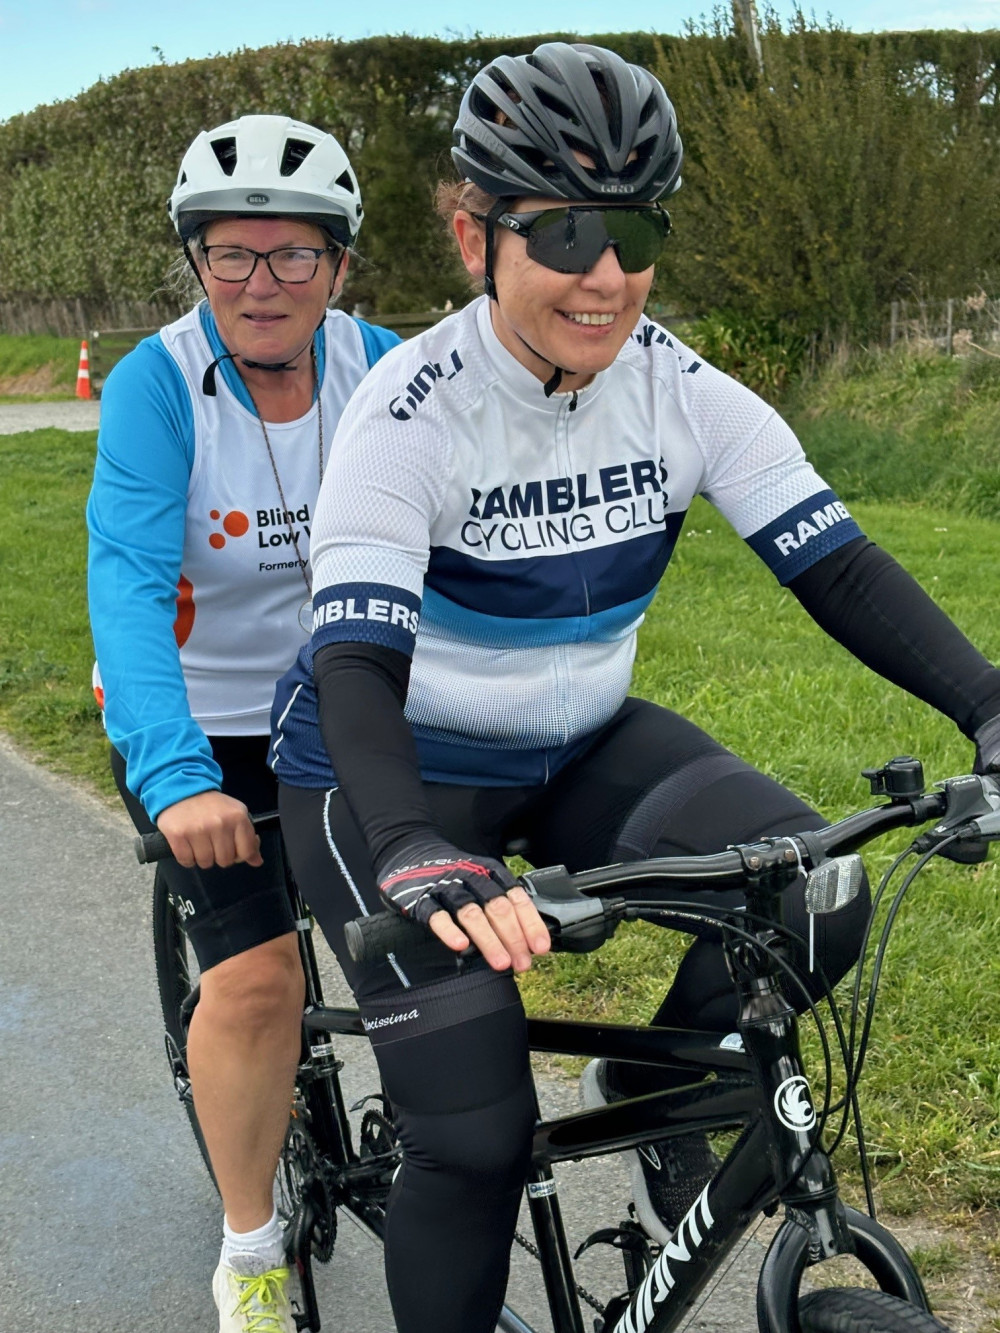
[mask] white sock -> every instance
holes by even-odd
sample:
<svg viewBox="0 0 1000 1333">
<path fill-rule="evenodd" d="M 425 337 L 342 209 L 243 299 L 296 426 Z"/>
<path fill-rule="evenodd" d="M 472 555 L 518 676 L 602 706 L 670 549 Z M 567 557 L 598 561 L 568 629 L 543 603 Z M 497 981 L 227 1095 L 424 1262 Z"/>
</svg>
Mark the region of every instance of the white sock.
<svg viewBox="0 0 1000 1333">
<path fill-rule="evenodd" d="M 252 1277 L 285 1265 L 286 1261 L 283 1243 L 282 1227 L 275 1209 L 270 1220 L 261 1227 L 246 1233 L 236 1233 L 229 1227 L 228 1220 L 224 1219 L 221 1261 L 241 1276 Z"/>
</svg>

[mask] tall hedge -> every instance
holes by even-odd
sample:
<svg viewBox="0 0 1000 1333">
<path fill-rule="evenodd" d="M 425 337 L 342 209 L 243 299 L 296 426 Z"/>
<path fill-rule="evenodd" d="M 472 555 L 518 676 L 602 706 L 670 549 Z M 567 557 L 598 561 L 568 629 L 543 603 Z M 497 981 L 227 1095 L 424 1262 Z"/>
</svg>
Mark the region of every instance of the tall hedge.
<svg viewBox="0 0 1000 1333">
<path fill-rule="evenodd" d="M 347 149 L 360 179 L 367 217 L 346 298 L 382 311 L 418 310 L 466 298 L 468 291 L 431 202 L 438 178 L 450 172 L 450 131 L 463 89 L 476 69 L 501 51 L 529 51 L 546 36 L 517 39 L 478 39 L 450 42 L 409 37 L 378 37 L 355 42 L 308 42 L 129 71 L 93 86 L 75 98 L 0 123 L 0 300 L 19 296 L 147 299 L 157 290 L 178 249 L 164 208 L 185 148 L 198 131 L 247 113 L 283 113 L 333 131 Z M 594 38 L 648 64 L 655 56 L 652 37 Z"/>
<path fill-rule="evenodd" d="M 830 341 L 876 337 L 893 298 L 920 296 L 961 296 L 1000 279 L 1000 170 L 998 86 L 999 34 L 923 33 L 860 37 L 840 30 L 824 30 L 798 16 L 787 33 L 770 17 L 761 34 L 763 70 L 734 31 L 717 27 L 693 31 L 656 65 L 678 106 L 686 147 L 684 187 L 676 202 L 677 229 L 669 269 L 674 296 L 697 309 L 729 307 L 749 315 L 784 320 Z"/>
<path fill-rule="evenodd" d="M 723 20 L 671 37 L 639 33 L 589 37 L 659 71 L 676 103 L 687 152 L 683 189 L 671 204 L 676 230 L 659 279 L 658 296 L 690 309 L 720 306 L 796 321 L 811 330 L 872 329 L 880 306 L 896 294 L 956 295 L 1000 272 L 997 145 L 1000 33 L 921 33 L 872 37 L 820 29 L 798 17 L 785 32 L 772 17 L 764 23 L 762 76 L 738 30 Z M 468 289 L 431 203 L 435 182 L 450 171 L 450 130 L 462 91 L 474 71 L 497 53 L 530 51 L 543 37 L 451 41 L 405 37 L 289 44 L 204 60 L 126 71 L 79 96 L 0 123 L 0 297 L 148 298 L 156 292 L 178 248 L 164 208 L 183 151 L 198 130 L 250 112 L 283 112 L 333 131 L 346 146 L 359 173 L 367 215 L 346 299 L 379 311 L 418 309 L 464 299 Z"/>
</svg>

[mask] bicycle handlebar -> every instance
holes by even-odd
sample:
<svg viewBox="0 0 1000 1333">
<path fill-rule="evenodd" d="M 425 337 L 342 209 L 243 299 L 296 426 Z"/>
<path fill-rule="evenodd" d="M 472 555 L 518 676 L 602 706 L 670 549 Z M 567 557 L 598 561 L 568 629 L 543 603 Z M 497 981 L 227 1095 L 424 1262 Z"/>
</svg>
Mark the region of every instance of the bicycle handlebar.
<svg viewBox="0 0 1000 1333">
<path fill-rule="evenodd" d="M 158 830 L 135 836 L 133 843 L 136 857 L 140 864 L 148 864 L 171 858 L 172 854 L 167 838 Z M 257 830 L 278 825 L 279 816 L 277 810 L 264 812 L 250 816 L 251 822 Z"/>
<path fill-rule="evenodd" d="M 554 947 L 566 951 L 588 951 L 601 946 L 613 933 L 627 906 L 627 891 L 688 886 L 720 890 L 745 887 L 784 861 L 789 879 L 828 860 L 850 854 L 892 828 L 938 821 L 920 840 L 926 849 L 957 838 L 1000 838 L 1000 777 L 967 775 L 947 780 L 938 791 L 923 793 L 920 764 L 907 760 L 919 773 L 919 784 L 906 791 L 884 781 L 892 766 L 867 772 L 874 793 L 891 795 L 890 803 L 860 811 L 824 828 L 754 844 L 740 844 L 717 854 L 658 858 L 569 873 L 562 865 L 526 872 L 518 881 L 527 888 L 553 937 Z M 415 948 L 426 949 L 429 932 L 425 925 L 387 910 L 346 923 L 345 937 L 352 960 L 359 964 L 378 962 L 390 953 L 406 958 Z M 612 899 L 600 898 L 608 892 L 622 895 Z"/>
<path fill-rule="evenodd" d="M 859 811 L 819 830 L 729 848 L 723 852 L 685 857 L 655 858 L 572 873 L 559 866 L 530 871 L 519 877 L 551 931 L 556 949 L 581 952 L 595 949 L 612 935 L 627 906 L 628 891 L 689 886 L 720 890 L 747 887 L 764 874 L 783 872 L 789 882 L 801 870 L 808 872 L 825 860 L 850 854 L 890 829 L 938 820 L 934 828 L 920 836 L 913 845 L 927 851 L 948 840 L 1000 838 L 1000 776 L 965 775 L 947 780 L 936 791 L 924 793 L 922 768 L 916 759 L 892 759 L 883 769 L 865 771 L 874 794 L 890 796 L 889 803 Z M 350 955 L 357 964 L 377 962 L 390 953 L 409 957 L 439 943 L 423 924 L 386 910 L 346 923 L 345 937 Z M 166 837 L 156 830 L 133 839 L 137 860 L 145 865 L 172 856 Z M 250 816 L 256 829 L 277 825 L 277 811 Z M 600 898 L 608 891 L 620 895 L 611 899 Z"/>
</svg>

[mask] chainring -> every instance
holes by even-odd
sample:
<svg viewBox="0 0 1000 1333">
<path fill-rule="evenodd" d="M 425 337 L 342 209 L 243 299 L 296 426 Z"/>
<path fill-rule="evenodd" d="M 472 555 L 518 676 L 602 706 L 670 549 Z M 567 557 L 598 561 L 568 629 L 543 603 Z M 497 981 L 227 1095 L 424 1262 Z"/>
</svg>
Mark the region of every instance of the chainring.
<svg viewBox="0 0 1000 1333">
<path fill-rule="evenodd" d="M 276 1207 L 286 1233 L 294 1233 L 304 1210 L 308 1207 L 312 1213 L 311 1246 L 313 1257 L 324 1263 L 330 1260 L 335 1243 L 337 1222 L 333 1194 L 326 1170 L 315 1143 L 301 1119 L 293 1117 L 290 1121 L 278 1165 L 275 1184 Z"/>
</svg>

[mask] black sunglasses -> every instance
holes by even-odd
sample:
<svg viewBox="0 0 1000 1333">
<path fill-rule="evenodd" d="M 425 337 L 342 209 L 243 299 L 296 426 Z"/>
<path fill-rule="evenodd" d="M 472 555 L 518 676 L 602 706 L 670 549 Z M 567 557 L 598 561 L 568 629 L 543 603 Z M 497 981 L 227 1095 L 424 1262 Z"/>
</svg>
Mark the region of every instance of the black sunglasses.
<svg viewBox="0 0 1000 1333">
<path fill-rule="evenodd" d="M 655 264 L 660 256 L 671 225 L 668 212 L 655 205 L 642 208 L 581 205 L 518 213 L 501 213 L 493 221 L 526 238 L 526 252 L 531 259 L 554 271 L 569 274 L 584 274 L 594 268 L 607 248 L 614 248 L 624 273 L 641 272 Z M 481 220 L 488 221 L 486 215 L 477 215 Z"/>
</svg>

